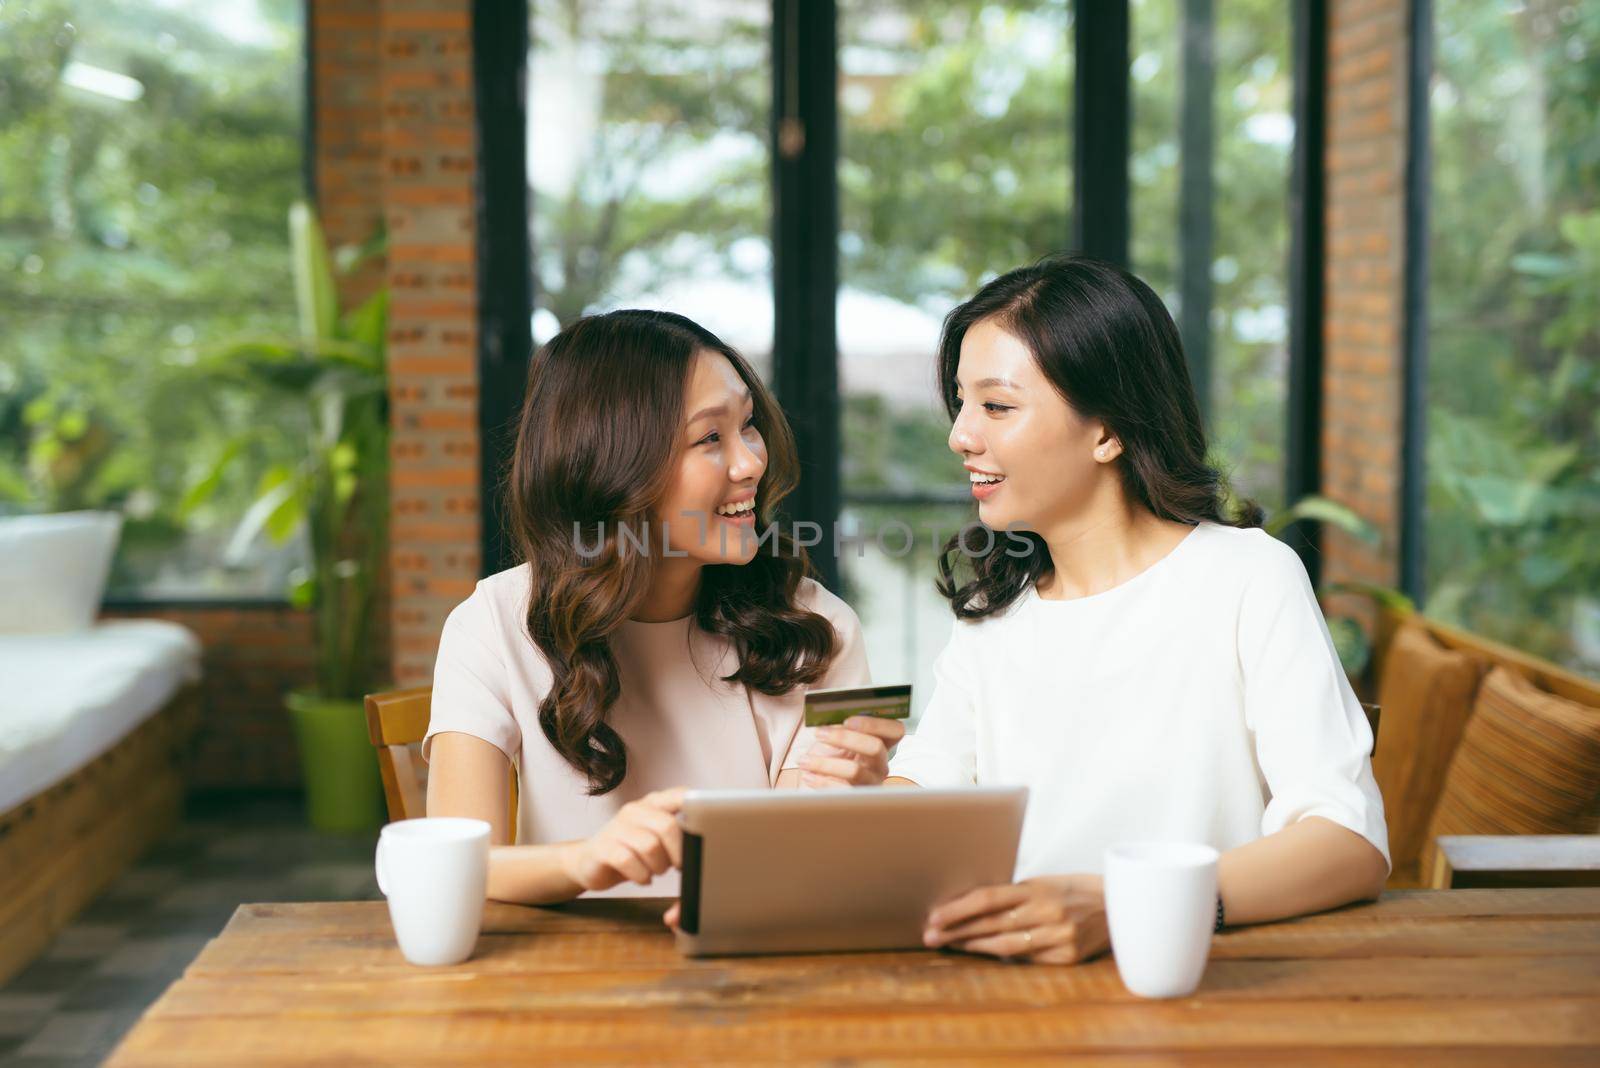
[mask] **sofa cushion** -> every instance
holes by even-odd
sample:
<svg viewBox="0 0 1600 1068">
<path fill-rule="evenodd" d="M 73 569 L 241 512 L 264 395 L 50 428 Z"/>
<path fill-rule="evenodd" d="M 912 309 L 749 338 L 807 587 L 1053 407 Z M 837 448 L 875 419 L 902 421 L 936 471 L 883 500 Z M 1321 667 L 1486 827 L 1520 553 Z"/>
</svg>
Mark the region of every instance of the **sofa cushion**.
<svg viewBox="0 0 1600 1068">
<path fill-rule="evenodd" d="M 1425 876 L 1433 870 L 1434 838 L 1452 834 L 1538 834 L 1593 833 L 1600 829 L 1600 709 L 1547 693 L 1521 675 L 1498 666 L 1486 676 L 1450 768 L 1428 832 L 1421 869 Z"/>
<path fill-rule="evenodd" d="M 1454 754 L 1472 709 L 1481 671 L 1480 662 L 1467 654 L 1447 649 L 1436 642 L 1423 626 L 1413 621 L 1402 626 L 1391 641 L 1379 690 L 1379 704 L 1382 709 L 1382 741 L 1372 757 L 1373 773 L 1382 794 L 1394 869 L 1398 872 L 1415 867 L 1428 837 L 1428 828 Z"/>
<path fill-rule="evenodd" d="M 170 701 L 174 694 L 201 676 L 201 643 L 191 631 L 170 621 L 146 620 L 113 620 L 69 634 L 25 635 L 0 634 L 0 772 L 0 814 L 37 795 L 112 748 Z"/>
<path fill-rule="evenodd" d="M 42 634 L 80 632 L 92 626 L 98 613 L 121 529 L 121 516 L 117 513 L 86 511 L 0 518 L 0 634 Z"/>
</svg>

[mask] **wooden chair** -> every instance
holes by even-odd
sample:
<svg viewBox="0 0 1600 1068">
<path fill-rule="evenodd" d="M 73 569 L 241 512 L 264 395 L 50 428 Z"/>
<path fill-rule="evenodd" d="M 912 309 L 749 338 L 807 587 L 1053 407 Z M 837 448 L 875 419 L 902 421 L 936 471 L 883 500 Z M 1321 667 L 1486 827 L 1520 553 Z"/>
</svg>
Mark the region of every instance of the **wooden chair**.
<svg viewBox="0 0 1600 1068">
<path fill-rule="evenodd" d="M 1472 888 L 1600 886 L 1600 834 L 1486 834 L 1482 835 L 1441 835 L 1435 840 L 1434 869 L 1411 873 L 1415 881 L 1399 881 L 1397 888 Z M 1388 669 L 1393 639 L 1403 625 L 1414 620 L 1441 646 L 1473 657 L 1483 675 L 1496 665 L 1523 676 L 1542 690 L 1589 707 L 1600 707 L 1600 682 L 1525 652 L 1408 610 L 1386 605 L 1379 609 L 1375 633 L 1371 683 L 1377 688 Z"/>
<path fill-rule="evenodd" d="M 426 816 L 426 794 L 420 753 L 412 749 L 426 737 L 431 711 L 431 687 L 418 687 L 367 695 L 364 702 L 370 738 L 377 752 L 390 821 Z M 514 838 L 518 820 L 518 781 L 514 766 L 509 777 L 510 827 Z"/>
</svg>

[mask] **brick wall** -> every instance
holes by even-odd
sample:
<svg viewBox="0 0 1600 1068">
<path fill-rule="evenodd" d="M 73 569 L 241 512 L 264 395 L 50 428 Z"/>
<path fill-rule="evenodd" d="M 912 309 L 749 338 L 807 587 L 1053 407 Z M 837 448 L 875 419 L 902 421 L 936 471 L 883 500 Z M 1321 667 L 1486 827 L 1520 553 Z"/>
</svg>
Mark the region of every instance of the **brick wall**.
<svg viewBox="0 0 1600 1068">
<path fill-rule="evenodd" d="M 469 0 L 381 0 L 383 207 L 391 240 L 387 275 L 392 294 L 389 359 L 393 427 L 391 491 L 392 644 L 395 680 L 404 686 L 429 682 L 440 630 L 450 609 L 471 592 L 479 571 L 479 532 L 474 201 L 475 142 Z"/>
<path fill-rule="evenodd" d="M 1327 581 L 1351 580 L 1389 585 L 1398 584 L 1399 513 L 1401 482 L 1404 184 L 1406 160 L 1407 4 L 1400 0 L 1330 0 L 1327 114 L 1326 293 L 1323 473 L 1323 492 L 1367 518 L 1382 531 L 1382 543 L 1371 547 L 1331 529 L 1324 536 L 1324 576 Z M 1358 613 L 1368 606 L 1353 603 L 1340 608 Z"/>
<path fill-rule="evenodd" d="M 380 0 L 319 0 L 310 7 L 311 60 L 314 68 L 312 112 L 315 129 L 314 169 L 317 207 L 329 242 L 334 246 L 365 243 L 381 225 L 382 133 L 379 42 Z M 358 273 L 339 278 L 341 300 L 348 306 L 368 297 L 383 279 L 384 264 L 381 259 L 366 263 Z"/>
<path fill-rule="evenodd" d="M 243 606 L 226 608 L 187 608 L 171 607 L 111 612 L 108 616 L 164 619 L 183 625 L 198 635 L 203 647 L 201 694 L 202 718 L 196 739 L 196 758 L 190 776 L 191 789 L 292 789 L 300 783 L 298 756 L 283 699 L 284 692 L 309 682 L 314 675 L 311 619 L 307 614 L 284 606 Z"/>
</svg>

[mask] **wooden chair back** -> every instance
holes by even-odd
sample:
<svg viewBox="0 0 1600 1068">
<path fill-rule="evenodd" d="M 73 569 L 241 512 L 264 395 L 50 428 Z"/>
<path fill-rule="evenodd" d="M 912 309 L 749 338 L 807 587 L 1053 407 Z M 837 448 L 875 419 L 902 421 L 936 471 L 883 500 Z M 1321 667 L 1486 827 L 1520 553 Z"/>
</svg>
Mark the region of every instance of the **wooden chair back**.
<svg viewBox="0 0 1600 1068">
<path fill-rule="evenodd" d="M 1404 623 L 1414 618 L 1425 628 L 1432 638 L 1444 647 L 1469 654 L 1483 664 L 1485 674 L 1490 666 L 1502 666 L 1530 680 L 1540 689 L 1583 705 L 1600 708 L 1600 682 L 1528 653 L 1412 612 L 1386 607 L 1380 611 L 1374 645 L 1375 679 L 1381 680 L 1386 664 L 1390 641 Z"/>
<path fill-rule="evenodd" d="M 370 738 L 377 752 L 390 821 L 422 817 L 426 815 L 425 777 L 420 753 L 411 747 L 420 744 L 426 735 L 431 715 L 431 687 L 417 687 L 367 695 L 364 702 Z M 517 825 L 518 801 L 518 783 L 514 767 L 509 775 L 510 825 L 514 836 Z"/>
</svg>

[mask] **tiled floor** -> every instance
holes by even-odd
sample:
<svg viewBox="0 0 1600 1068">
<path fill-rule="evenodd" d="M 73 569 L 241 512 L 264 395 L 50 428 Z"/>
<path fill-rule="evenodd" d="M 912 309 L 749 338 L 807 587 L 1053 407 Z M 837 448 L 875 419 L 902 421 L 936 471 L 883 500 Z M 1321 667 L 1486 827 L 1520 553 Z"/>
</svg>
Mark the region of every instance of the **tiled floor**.
<svg viewBox="0 0 1600 1068">
<path fill-rule="evenodd" d="M 350 836 L 321 834 L 307 829 L 298 796 L 209 796 L 192 800 L 183 823 L 155 846 L 57 937 L 45 954 L 0 990 L 0 1064 L 19 1067 L 99 1064 L 142 1013 L 183 970 L 209 939 L 218 933 L 239 903 L 249 901 L 346 900 L 378 897 L 371 869 L 375 834 Z"/>
</svg>

